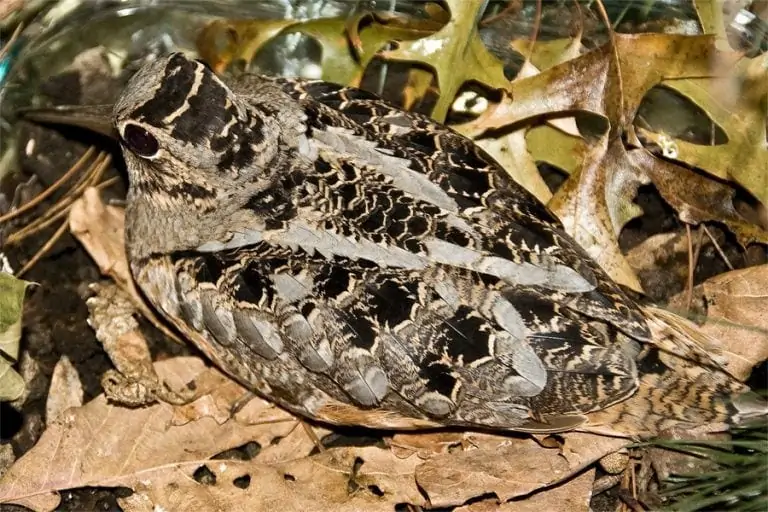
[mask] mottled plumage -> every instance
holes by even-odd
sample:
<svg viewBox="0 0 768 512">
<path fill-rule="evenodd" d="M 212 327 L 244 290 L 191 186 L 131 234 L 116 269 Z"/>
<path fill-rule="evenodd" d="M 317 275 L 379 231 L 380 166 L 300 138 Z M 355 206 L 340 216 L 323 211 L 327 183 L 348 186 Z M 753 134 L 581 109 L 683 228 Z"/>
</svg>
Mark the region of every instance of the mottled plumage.
<svg viewBox="0 0 768 512">
<path fill-rule="evenodd" d="M 670 382 L 679 387 L 690 380 L 675 374 L 674 361 L 653 344 L 644 314 L 565 232 L 557 219 L 473 142 L 423 116 L 402 111 L 365 92 L 321 82 L 245 76 L 224 82 L 200 63 L 175 54 L 145 66 L 130 82 L 114 108 L 114 122 L 121 139 L 131 181 L 126 216 L 127 246 L 134 276 L 149 300 L 219 366 L 253 390 L 302 415 L 336 423 L 403 428 L 455 425 L 552 432 L 581 426 L 587 412 L 617 410 L 605 424 L 634 412 L 613 405 L 643 393 L 639 382 Z M 663 415 L 646 429 L 652 431 L 667 419 L 693 424 L 726 419 L 737 411 L 726 399 L 743 387 L 720 372 L 709 390 L 705 386 L 690 392 L 691 405 L 707 400 L 713 406 Z M 654 400 L 644 398 L 642 406 L 651 418 Z"/>
</svg>

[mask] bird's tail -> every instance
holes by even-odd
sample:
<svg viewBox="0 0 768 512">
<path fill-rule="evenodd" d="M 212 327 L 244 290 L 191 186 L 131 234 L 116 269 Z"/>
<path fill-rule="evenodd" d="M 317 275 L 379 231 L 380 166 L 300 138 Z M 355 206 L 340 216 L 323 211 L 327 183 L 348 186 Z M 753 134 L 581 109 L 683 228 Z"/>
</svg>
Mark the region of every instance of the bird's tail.
<svg viewBox="0 0 768 512">
<path fill-rule="evenodd" d="M 768 402 L 728 372 L 727 361 L 717 341 L 705 334 L 693 323 L 668 311 L 654 307 L 644 307 L 654 343 L 644 346 L 637 358 L 639 378 L 639 389 L 631 398 L 604 410 L 589 414 L 589 430 L 613 434 L 647 437 L 672 429 L 717 431 L 743 424 L 757 418 L 768 418 Z"/>
</svg>

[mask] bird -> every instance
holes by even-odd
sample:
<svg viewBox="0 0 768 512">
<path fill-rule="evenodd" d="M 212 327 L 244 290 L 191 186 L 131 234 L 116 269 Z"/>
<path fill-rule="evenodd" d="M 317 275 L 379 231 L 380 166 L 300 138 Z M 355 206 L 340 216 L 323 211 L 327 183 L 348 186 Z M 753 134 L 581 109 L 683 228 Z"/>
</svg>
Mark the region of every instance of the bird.
<svg viewBox="0 0 768 512">
<path fill-rule="evenodd" d="M 321 81 L 245 74 L 223 77 L 202 62 L 177 51 L 146 64 L 130 79 L 107 118 L 108 129 L 119 141 L 129 174 L 126 204 L 126 248 L 133 277 L 151 305 L 216 365 L 251 391 L 300 416 L 332 424 L 388 429 L 457 427 L 542 433 L 583 429 L 646 436 L 667 428 L 737 423 L 761 407 L 747 387 L 725 372 L 703 347 L 656 336 L 659 317 L 633 299 L 568 235 L 554 213 L 507 175 L 503 167 L 471 140 L 428 117 L 403 110 L 364 90 Z"/>
</svg>

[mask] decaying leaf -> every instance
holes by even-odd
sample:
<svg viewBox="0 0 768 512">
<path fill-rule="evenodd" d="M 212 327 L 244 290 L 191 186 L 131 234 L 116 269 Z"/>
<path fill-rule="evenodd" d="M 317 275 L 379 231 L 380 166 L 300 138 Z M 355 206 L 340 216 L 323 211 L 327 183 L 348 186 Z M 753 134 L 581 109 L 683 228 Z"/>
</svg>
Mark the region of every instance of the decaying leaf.
<svg viewBox="0 0 768 512">
<path fill-rule="evenodd" d="M 639 207 L 632 202 L 639 186 L 648 181 L 642 173 L 638 172 L 626 156 L 626 151 L 620 139 L 614 139 L 610 142 L 604 137 L 605 142 L 592 148 L 585 156 L 584 167 L 570 176 L 549 203 L 550 208 L 558 215 L 567 230 L 580 244 L 611 276 L 615 281 L 638 291 L 642 290 L 640 283 L 618 246 L 618 234 L 626 223 L 642 213 Z"/>
<path fill-rule="evenodd" d="M 727 358 L 726 367 L 731 374 L 742 380 L 746 379 L 752 371 L 754 366 L 768 358 L 768 264 L 731 271 L 711 278 L 695 288 L 694 297 L 702 297 L 706 306 L 706 319 L 701 327 L 701 331 L 721 342 L 723 356 Z M 684 293 L 670 302 L 677 307 L 684 301 Z"/>
<path fill-rule="evenodd" d="M 161 510 L 269 510 L 277 506 L 282 510 L 324 510 L 345 512 L 372 511 L 391 512 L 398 503 L 410 503 L 420 507 L 427 504 L 413 480 L 414 467 L 421 461 L 416 457 L 401 460 L 387 450 L 373 447 L 357 448 L 344 447 L 331 449 L 310 457 L 269 465 L 254 460 L 245 462 L 224 460 L 185 462 L 147 471 L 134 481 L 135 494 L 119 501 L 126 512 Z M 209 470 L 206 484 L 197 483 L 192 476 L 204 465 Z"/>
<path fill-rule="evenodd" d="M 17 279 L 4 272 L 0 272 L 0 401 L 12 401 L 21 396 L 25 388 L 24 379 L 11 367 L 11 362 L 18 359 L 19 351 L 19 345 L 22 329 L 22 315 L 24 298 L 26 289 L 31 283 Z"/>
<path fill-rule="evenodd" d="M 494 499 L 489 499 L 456 508 L 454 512 L 536 512 L 561 510 L 571 512 L 590 512 L 590 502 L 595 474 L 595 470 L 588 470 L 582 474 L 564 483 L 533 494 L 522 499 L 501 503 Z"/>
<path fill-rule="evenodd" d="M 476 496 L 493 493 L 502 501 L 525 495 L 565 480 L 605 455 L 615 451 L 629 443 L 624 439 L 596 436 L 591 434 L 569 433 L 563 435 L 566 441 L 561 449 L 545 449 L 531 438 L 507 438 L 500 436 L 477 435 L 475 441 L 480 447 L 461 452 L 437 455 L 430 458 L 416 469 L 416 481 L 428 496 L 432 505 L 438 507 L 459 505 Z"/>
<path fill-rule="evenodd" d="M 656 158 L 644 149 L 636 149 L 628 152 L 629 162 L 647 174 L 662 196 L 677 212 L 681 220 L 690 224 L 697 224 L 708 221 L 716 221 L 725 224 L 737 237 L 743 246 L 756 242 L 768 243 L 768 233 L 759 226 L 749 222 L 738 213 L 733 203 L 736 190 L 722 183 L 705 177 L 679 165 Z"/>
<path fill-rule="evenodd" d="M 36 510 L 53 510 L 59 502 L 57 491 L 84 486 L 133 486 L 142 481 L 153 471 L 192 461 L 204 460 L 216 454 L 252 441 L 266 447 L 275 439 L 289 435 L 299 424 L 293 416 L 265 401 L 255 398 L 248 404 L 247 424 L 237 418 L 221 423 L 204 408 L 197 409 L 196 414 L 187 414 L 183 422 L 176 421 L 176 408 L 162 402 L 145 408 L 125 408 L 110 405 L 102 395 L 80 408 L 70 409 L 48 428 L 35 446 L 16 462 L 0 481 L 0 503 L 17 503 Z M 176 389 L 193 381 L 209 379 L 220 372 L 209 368 L 198 358 L 182 357 L 156 363 L 155 368 L 159 376 Z M 224 377 L 220 377 L 219 385 L 209 392 L 213 397 L 243 395 L 246 391 Z M 308 452 L 290 453 L 290 458 L 304 457 Z M 232 394 L 232 386 L 240 389 Z"/>
</svg>

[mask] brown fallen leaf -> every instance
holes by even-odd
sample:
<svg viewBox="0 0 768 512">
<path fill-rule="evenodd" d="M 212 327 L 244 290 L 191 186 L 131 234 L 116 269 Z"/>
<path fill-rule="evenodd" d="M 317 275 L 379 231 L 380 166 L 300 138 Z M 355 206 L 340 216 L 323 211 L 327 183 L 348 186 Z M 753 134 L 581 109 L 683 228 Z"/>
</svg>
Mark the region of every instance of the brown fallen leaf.
<svg viewBox="0 0 768 512">
<path fill-rule="evenodd" d="M 566 440 L 562 449 L 544 449 L 532 438 L 512 438 L 500 436 L 491 436 L 480 441 L 482 447 L 461 452 L 437 455 L 430 458 L 416 469 L 416 480 L 427 495 L 433 507 L 443 507 L 461 505 L 470 499 L 484 494 L 493 493 L 502 501 L 525 495 L 565 480 L 602 457 L 619 449 L 629 443 L 626 439 L 606 437 L 583 433 L 569 433 L 561 436 Z"/>
<path fill-rule="evenodd" d="M 50 383 L 48 396 L 46 400 L 46 425 L 50 425 L 66 410 L 73 407 L 79 407 L 83 405 L 84 397 L 83 387 L 76 369 L 67 356 L 63 355 L 54 368 Z"/>
<path fill-rule="evenodd" d="M 600 144 L 593 146 L 585 155 L 584 166 L 570 176 L 549 202 L 549 206 L 564 224 L 566 230 L 601 266 L 617 282 L 638 291 L 643 291 L 640 283 L 618 246 L 618 234 L 627 222 L 643 213 L 633 201 L 639 186 L 648 182 L 647 177 L 628 160 L 623 143 L 618 137 L 610 141 L 604 136 Z"/>
<path fill-rule="evenodd" d="M 391 512 L 396 504 L 407 503 L 422 506 L 427 504 L 413 480 L 413 472 L 419 458 L 398 459 L 390 451 L 373 447 L 356 448 L 342 447 L 309 457 L 272 465 L 267 465 L 253 461 L 214 460 L 203 463 L 213 477 L 206 486 L 196 482 L 192 476 L 203 465 L 202 461 L 175 464 L 145 472 L 135 482 L 133 495 L 118 501 L 126 512 L 162 510 L 218 510 L 239 511 L 268 510 L 278 507 L 282 510 L 323 510 L 343 512 L 372 511 Z"/>
<path fill-rule="evenodd" d="M 742 246 L 755 242 L 768 243 L 768 233 L 760 227 L 748 221 L 738 213 L 733 202 L 736 192 L 734 188 L 706 177 L 679 165 L 656 158 L 644 149 L 636 149 L 627 152 L 629 161 L 648 176 L 666 202 L 676 210 L 681 220 L 694 225 L 708 221 L 716 221 L 725 224 L 737 237 Z"/>
<path fill-rule="evenodd" d="M 501 503 L 493 499 L 485 500 L 456 508 L 454 512 L 536 512 L 561 510 L 571 512 L 590 512 L 590 502 L 595 474 L 595 470 L 591 469 L 574 478 L 554 487 L 544 490 L 523 498 Z"/>
<path fill-rule="evenodd" d="M 298 422 L 293 416 L 265 401 L 254 399 L 251 420 L 261 415 L 262 422 L 247 425 L 235 420 L 220 422 L 204 412 L 180 425 L 174 425 L 175 407 L 164 403 L 142 408 L 125 408 L 113 406 L 102 395 L 80 408 L 70 409 L 45 431 L 36 445 L 15 463 L 0 481 L 0 503 L 15 503 L 37 510 L 53 510 L 59 503 L 58 491 L 85 486 L 133 486 L 147 478 L 154 471 L 162 471 L 181 463 L 204 460 L 216 454 L 253 440 L 266 447 L 277 438 L 286 436 L 294 430 Z M 207 367 L 199 358 L 181 357 L 156 363 L 155 368 L 159 376 L 176 389 L 197 378 L 204 378 L 217 371 Z M 306 457 L 308 451 L 284 455 L 290 458 Z"/>
<path fill-rule="evenodd" d="M 754 366 L 768 358 L 768 265 L 761 265 L 727 272 L 709 279 L 694 289 L 694 296 L 703 298 L 706 304 L 707 317 L 700 329 L 707 335 L 719 340 L 723 355 L 726 359 L 726 367 L 731 374 L 742 380 L 748 378 Z M 670 300 L 672 307 L 679 307 L 685 303 L 684 293 Z"/>
</svg>

